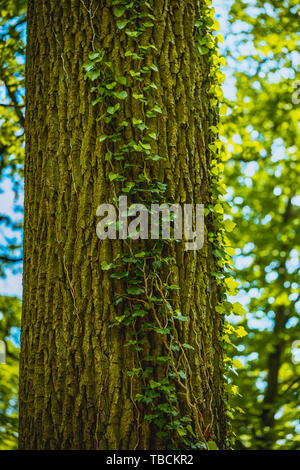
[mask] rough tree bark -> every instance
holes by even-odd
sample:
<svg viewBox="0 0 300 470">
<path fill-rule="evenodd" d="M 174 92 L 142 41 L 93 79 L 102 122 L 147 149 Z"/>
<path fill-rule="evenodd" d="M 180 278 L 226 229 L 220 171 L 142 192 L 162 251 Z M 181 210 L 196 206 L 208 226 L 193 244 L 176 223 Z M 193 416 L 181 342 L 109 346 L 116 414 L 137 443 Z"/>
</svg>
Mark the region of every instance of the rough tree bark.
<svg viewBox="0 0 300 470">
<path fill-rule="evenodd" d="M 87 58 L 93 40 L 103 47 L 122 75 L 129 71 L 131 59 L 124 56 L 130 38 L 116 29 L 111 0 L 92 2 L 91 8 L 88 0 L 29 0 L 26 81 L 26 142 L 23 306 L 20 375 L 20 449 L 157 449 L 164 446 L 155 436 L 155 429 L 140 418 L 132 399 L 131 382 L 125 371 L 132 367 L 132 355 L 124 346 L 127 334 L 120 328 L 108 328 L 116 315 L 113 299 L 115 286 L 100 266 L 101 260 L 123 248 L 119 241 L 101 242 L 96 235 L 96 208 L 100 203 L 108 202 L 109 184 L 108 177 L 109 165 L 104 158 L 104 147 L 98 138 L 101 134 L 101 122 L 96 122 L 97 110 L 92 105 L 90 86 L 84 79 L 83 63 Z M 159 167 L 159 176 L 168 186 L 168 196 L 170 201 L 208 204 L 210 196 L 209 170 L 210 166 L 208 113 L 209 107 L 208 59 L 196 55 L 194 25 L 199 15 L 200 0 L 154 0 L 153 5 L 157 20 L 150 33 L 158 51 L 155 57 L 159 72 L 153 72 L 158 89 L 158 103 L 164 112 L 153 123 L 158 134 L 157 151 L 165 159 Z M 223 400 L 222 353 L 219 341 L 222 327 L 220 315 L 213 310 L 219 294 L 209 273 L 215 270 L 211 245 L 205 240 L 204 248 L 197 252 L 185 252 L 179 247 L 176 253 L 176 271 L 174 275 L 181 287 L 179 295 L 182 313 L 190 319 L 180 333 L 184 341 L 194 346 L 195 350 L 189 353 L 190 377 L 197 410 L 192 412 L 200 415 L 203 434 L 223 446 L 226 428 Z M 134 100 L 126 100 L 124 113 L 128 118 L 136 113 Z"/>
</svg>

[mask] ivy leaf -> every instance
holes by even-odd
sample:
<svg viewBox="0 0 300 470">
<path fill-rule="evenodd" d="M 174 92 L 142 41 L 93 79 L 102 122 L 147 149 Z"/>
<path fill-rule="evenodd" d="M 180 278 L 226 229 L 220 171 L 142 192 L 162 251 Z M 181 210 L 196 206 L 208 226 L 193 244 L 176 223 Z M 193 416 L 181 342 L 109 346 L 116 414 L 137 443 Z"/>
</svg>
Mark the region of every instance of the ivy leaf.
<svg viewBox="0 0 300 470">
<path fill-rule="evenodd" d="M 183 427 L 179 427 L 178 426 L 177 431 L 180 437 L 184 437 L 187 433 L 185 429 Z"/>
<path fill-rule="evenodd" d="M 143 121 L 139 119 L 137 119 L 133 117 L 132 120 L 133 125 L 136 126 L 137 126 L 143 123 Z"/>
<path fill-rule="evenodd" d="M 161 114 L 162 113 L 162 109 L 157 105 L 153 107 L 153 111 L 155 111 L 157 113 Z"/>
<path fill-rule="evenodd" d="M 242 315 L 246 314 L 246 311 L 242 305 L 238 302 L 237 302 L 233 304 L 233 313 L 235 313 L 237 315 Z"/>
<path fill-rule="evenodd" d="M 87 72 L 93 69 L 94 65 L 94 63 L 90 60 L 88 61 L 86 61 L 83 65 L 83 67 Z"/>
<path fill-rule="evenodd" d="M 97 52 L 90 52 L 89 55 L 89 59 L 94 60 L 99 57 L 99 53 Z"/>
<path fill-rule="evenodd" d="M 225 228 L 227 232 L 232 232 L 234 229 L 236 225 L 236 224 L 229 219 L 226 219 L 223 223 Z"/>
<path fill-rule="evenodd" d="M 156 155 L 154 156 L 150 156 L 146 157 L 146 160 L 158 161 L 162 159 L 163 157 L 158 156 L 160 155 Z"/>
<path fill-rule="evenodd" d="M 119 92 L 115 92 L 114 95 L 118 98 L 123 100 L 127 98 L 128 94 L 126 91 L 123 91 Z"/>
<path fill-rule="evenodd" d="M 114 15 L 118 18 L 122 16 L 124 14 L 125 10 L 125 8 L 123 7 L 114 7 L 113 10 Z"/>
<path fill-rule="evenodd" d="M 129 274 L 128 272 L 125 272 L 121 273 L 114 273 L 110 275 L 110 277 L 116 279 L 120 279 L 118 280 L 125 278 L 126 276 L 127 278 Z"/>
<path fill-rule="evenodd" d="M 232 366 L 237 369 L 240 369 L 244 367 L 244 366 L 238 359 L 234 359 L 232 362 Z"/>
<path fill-rule="evenodd" d="M 221 315 L 225 313 L 225 309 L 221 304 L 220 306 L 216 306 L 215 309 L 217 313 L 221 314 Z"/>
<path fill-rule="evenodd" d="M 124 29 L 127 25 L 128 24 L 128 20 L 124 19 L 125 20 L 118 20 L 117 22 L 117 26 L 120 30 Z"/>
<path fill-rule="evenodd" d="M 143 148 L 146 150 L 151 150 L 151 145 L 148 143 L 143 142 L 139 141 L 139 143 L 142 147 Z"/>
<path fill-rule="evenodd" d="M 177 311 L 175 312 L 176 314 L 174 315 L 174 319 L 181 321 L 188 321 L 188 318 L 187 317 L 182 315 L 181 312 Z"/>
<path fill-rule="evenodd" d="M 119 178 L 120 176 L 120 175 L 116 173 L 110 172 L 108 176 L 109 176 L 109 179 L 111 182 Z"/>
<path fill-rule="evenodd" d="M 151 388 L 153 389 L 157 388 L 161 385 L 160 382 L 157 382 L 153 380 L 149 380 L 151 381 L 149 383 Z"/>
<path fill-rule="evenodd" d="M 224 103 L 220 106 L 219 110 L 219 114 L 225 116 L 226 116 L 227 112 L 227 108 L 228 108 L 226 104 Z"/>
<path fill-rule="evenodd" d="M 86 77 L 93 81 L 94 81 L 99 77 L 101 72 L 99 71 L 101 70 L 91 70 L 86 73 Z"/>
<path fill-rule="evenodd" d="M 133 182 L 127 182 L 125 187 L 121 190 L 124 191 L 122 192 L 129 193 L 131 190 L 135 185 L 135 183 Z"/>
<path fill-rule="evenodd" d="M 248 334 L 244 327 L 242 326 L 240 326 L 236 328 L 235 331 L 237 337 L 242 338 L 248 335 Z"/>
<path fill-rule="evenodd" d="M 196 349 L 192 346 L 188 344 L 184 343 L 182 346 L 187 349 L 193 350 Z"/>
<path fill-rule="evenodd" d="M 120 108 L 120 103 L 118 103 L 114 106 L 110 106 L 107 108 L 107 112 L 111 115 L 115 114 Z"/>
<path fill-rule="evenodd" d="M 218 446 L 217 445 L 214 441 L 209 441 L 207 444 L 209 450 L 219 450 Z"/>
<path fill-rule="evenodd" d="M 137 287 L 131 287 L 127 288 L 127 293 L 133 295 L 139 295 L 144 292 L 144 289 Z"/>
<path fill-rule="evenodd" d="M 223 276 L 225 275 L 217 272 L 211 272 L 211 276 L 216 277 L 218 279 L 224 279 L 225 276 Z"/>
<path fill-rule="evenodd" d="M 160 364 L 165 363 L 170 361 L 171 357 L 169 356 L 161 356 L 157 357 L 157 363 Z"/>
<path fill-rule="evenodd" d="M 193 430 L 191 425 L 190 424 L 186 426 L 187 431 L 189 431 L 193 436 L 194 437 L 196 438 L 196 436 Z"/>
<path fill-rule="evenodd" d="M 214 206 L 214 210 L 216 213 L 223 214 L 224 212 L 224 210 L 221 204 L 219 203 Z"/>
<path fill-rule="evenodd" d="M 199 53 L 202 55 L 204 55 L 208 53 L 209 51 L 209 49 L 203 46 L 200 46 L 199 44 L 198 49 Z"/>
<path fill-rule="evenodd" d="M 239 282 L 236 281 L 231 277 L 225 279 L 225 283 L 229 291 L 229 293 L 233 293 L 234 294 L 236 289 L 239 285 Z"/>
<path fill-rule="evenodd" d="M 142 33 L 139 31 L 134 31 L 126 30 L 126 34 L 130 37 L 136 38 L 140 36 Z"/>
<path fill-rule="evenodd" d="M 124 86 L 127 84 L 127 78 L 123 76 L 119 76 L 121 77 L 117 77 L 116 80 L 118 83 Z"/>
<path fill-rule="evenodd" d="M 130 376 L 138 375 L 142 372 L 142 368 L 135 368 L 129 371 L 127 371 L 127 375 Z"/>
<path fill-rule="evenodd" d="M 104 271 L 112 269 L 114 266 L 114 264 L 112 263 L 108 264 L 106 261 L 102 261 L 101 264 L 102 271 L 103 269 Z"/>
<path fill-rule="evenodd" d="M 155 140 L 157 140 L 157 134 L 155 133 L 151 133 L 147 134 L 150 135 L 148 136 Z"/>
<path fill-rule="evenodd" d="M 117 84 L 116 81 L 113 82 L 106 85 L 106 88 L 109 90 L 113 89 L 116 85 Z"/>
<path fill-rule="evenodd" d="M 136 401 L 140 401 L 144 399 L 144 395 L 138 394 L 137 393 L 134 400 Z"/>
</svg>

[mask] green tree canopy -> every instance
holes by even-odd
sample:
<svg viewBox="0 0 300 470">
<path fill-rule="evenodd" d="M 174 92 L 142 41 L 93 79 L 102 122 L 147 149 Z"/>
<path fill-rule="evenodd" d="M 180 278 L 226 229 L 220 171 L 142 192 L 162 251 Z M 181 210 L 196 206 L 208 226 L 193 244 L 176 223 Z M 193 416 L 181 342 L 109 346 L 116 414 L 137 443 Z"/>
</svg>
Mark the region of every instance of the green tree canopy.
<svg viewBox="0 0 300 470">
<path fill-rule="evenodd" d="M 299 357 L 296 353 L 300 330 L 299 317 L 300 312 L 299 293 L 299 182 L 300 176 L 299 153 L 299 123 L 300 109 L 293 98 L 299 54 L 295 52 L 299 43 L 298 25 L 299 19 L 299 3 L 295 0 L 289 1 L 247 2 L 236 0 L 231 8 L 231 22 L 235 46 L 228 51 L 230 64 L 235 67 L 237 98 L 231 105 L 231 113 L 225 120 L 224 132 L 232 157 L 226 166 L 226 175 L 236 228 L 231 238 L 238 248 L 236 260 L 237 276 L 242 283 L 241 298 L 248 303 L 248 313 L 243 319 L 236 317 L 232 321 L 239 321 L 250 333 L 235 353 L 245 366 L 234 381 L 239 387 L 240 396 L 236 396 L 236 404 L 244 410 L 234 422 L 238 446 L 253 449 L 299 449 L 299 408 L 300 370 Z"/>
</svg>

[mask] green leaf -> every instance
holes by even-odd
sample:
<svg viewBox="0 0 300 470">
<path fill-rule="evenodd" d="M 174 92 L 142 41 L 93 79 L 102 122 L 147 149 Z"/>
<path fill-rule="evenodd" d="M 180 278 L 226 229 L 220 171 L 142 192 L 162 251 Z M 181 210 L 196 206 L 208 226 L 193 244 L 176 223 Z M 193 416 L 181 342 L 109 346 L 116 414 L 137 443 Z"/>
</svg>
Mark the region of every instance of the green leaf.
<svg viewBox="0 0 300 470">
<path fill-rule="evenodd" d="M 116 173 L 110 172 L 108 176 L 109 176 L 109 179 L 111 182 L 119 178 L 120 176 L 120 175 Z"/>
<path fill-rule="evenodd" d="M 236 288 L 239 286 L 239 282 L 236 281 L 231 277 L 225 279 L 225 283 L 230 293 L 235 293 Z"/>
<path fill-rule="evenodd" d="M 126 30 L 126 34 L 130 37 L 136 38 L 140 36 L 142 33 L 139 31 L 134 31 Z"/>
<path fill-rule="evenodd" d="M 93 81 L 95 81 L 100 75 L 100 70 L 92 70 L 86 73 L 86 77 Z"/>
<path fill-rule="evenodd" d="M 123 91 L 119 92 L 115 92 L 114 95 L 118 98 L 123 100 L 127 98 L 128 94 L 126 91 Z"/>
<path fill-rule="evenodd" d="M 124 29 L 127 25 L 128 24 L 128 20 L 124 19 L 122 20 L 118 20 L 117 22 L 117 26 L 120 30 Z"/>
<path fill-rule="evenodd" d="M 237 337 L 242 338 L 248 335 L 248 334 L 244 327 L 243 326 L 239 326 L 237 327 L 236 327 L 234 331 Z"/>
<path fill-rule="evenodd" d="M 121 77 L 117 77 L 116 80 L 118 83 L 124 86 L 126 86 L 127 82 L 127 78 L 123 76 L 119 76 Z"/>
<path fill-rule="evenodd" d="M 114 88 L 115 88 L 115 87 L 117 83 L 115 80 L 114 82 L 107 84 L 106 87 L 109 91 L 110 90 Z"/>
<path fill-rule="evenodd" d="M 174 319 L 181 321 L 188 321 L 188 318 L 187 317 L 182 315 L 180 311 L 176 310 L 178 311 L 175 311 Z"/>
<path fill-rule="evenodd" d="M 242 305 L 238 302 L 237 302 L 233 304 L 233 313 L 235 313 L 237 315 L 242 315 L 246 314 L 246 311 Z"/>
<path fill-rule="evenodd" d="M 151 145 L 149 143 L 143 142 L 140 141 L 139 143 L 141 147 L 147 150 L 151 150 Z"/>
<path fill-rule="evenodd" d="M 153 389 L 157 388 L 161 385 L 160 382 L 157 382 L 153 380 L 149 380 L 151 381 L 149 383 L 151 388 Z"/>
<path fill-rule="evenodd" d="M 236 224 L 229 219 L 226 219 L 223 223 L 225 228 L 227 232 L 232 232 L 233 230 L 236 226 Z"/>
<path fill-rule="evenodd" d="M 114 106 L 110 106 L 107 108 L 107 112 L 111 115 L 115 114 L 120 108 L 120 103 L 118 103 Z"/>
<path fill-rule="evenodd" d="M 162 159 L 163 157 L 158 156 L 160 155 L 156 155 L 154 156 L 148 156 L 147 155 L 146 160 L 158 161 Z"/>
<path fill-rule="evenodd" d="M 232 362 L 232 366 L 237 369 L 240 369 L 244 367 L 244 366 L 238 359 L 234 359 Z"/>
<path fill-rule="evenodd" d="M 134 400 L 136 401 L 140 401 L 143 400 L 144 396 L 145 395 L 137 394 L 136 395 Z"/>
<path fill-rule="evenodd" d="M 221 204 L 219 203 L 214 206 L 214 210 L 216 213 L 223 214 L 224 212 L 224 210 Z"/>
<path fill-rule="evenodd" d="M 129 274 L 128 272 L 125 272 L 121 273 L 114 273 L 109 276 L 114 279 L 120 279 L 118 280 L 125 278 L 126 276 L 127 278 Z"/>
<path fill-rule="evenodd" d="M 137 126 L 143 123 L 143 121 L 139 119 L 137 119 L 133 117 L 132 120 L 133 125 L 136 126 Z"/>
<path fill-rule="evenodd" d="M 157 140 L 157 138 L 158 138 L 156 133 L 150 133 L 147 135 L 153 139 L 153 140 Z"/>
<path fill-rule="evenodd" d="M 196 436 L 193 430 L 191 425 L 189 423 L 186 427 L 187 431 L 189 431 L 192 436 L 196 438 Z"/>
<path fill-rule="evenodd" d="M 139 295 L 143 293 L 144 293 L 144 289 L 137 287 L 130 287 L 128 288 L 127 289 L 127 293 L 131 295 Z"/>
<path fill-rule="evenodd" d="M 100 54 L 97 52 L 90 52 L 89 55 L 89 59 L 93 60 L 99 57 Z"/>
<path fill-rule="evenodd" d="M 153 107 L 153 111 L 155 111 L 157 113 L 161 114 L 162 113 L 162 109 L 157 105 Z"/>
<path fill-rule="evenodd" d="M 93 69 L 94 67 L 94 63 L 90 60 L 85 62 L 84 61 L 83 67 L 87 72 Z"/>
<path fill-rule="evenodd" d="M 114 266 L 114 264 L 112 263 L 108 264 L 106 261 L 102 261 L 101 264 L 102 271 L 103 269 L 104 271 L 112 269 Z"/>
<path fill-rule="evenodd" d="M 207 446 L 208 444 L 208 449 L 211 450 L 219 450 L 218 446 L 217 445 L 214 441 L 208 441 Z"/>
<path fill-rule="evenodd" d="M 180 437 L 182 437 L 186 436 L 187 433 L 185 429 L 181 427 L 179 427 L 178 426 L 177 431 Z"/>
<path fill-rule="evenodd" d="M 192 346 L 186 343 L 185 342 L 182 346 L 187 349 L 193 350 L 196 349 Z"/>
<path fill-rule="evenodd" d="M 124 7 L 114 7 L 113 10 L 114 15 L 118 18 L 122 16 L 126 10 Z"/>
</svg>

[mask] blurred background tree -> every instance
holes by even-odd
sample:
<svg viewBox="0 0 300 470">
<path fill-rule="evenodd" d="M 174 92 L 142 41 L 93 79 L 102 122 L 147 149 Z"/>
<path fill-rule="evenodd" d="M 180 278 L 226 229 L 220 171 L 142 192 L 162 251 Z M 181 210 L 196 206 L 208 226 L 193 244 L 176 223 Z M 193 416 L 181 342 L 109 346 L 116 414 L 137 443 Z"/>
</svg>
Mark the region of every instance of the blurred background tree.
<svg viewBox="0 0 300 470">
<path fill-rule="evenodd" d="M 25 50 L 23 40 L 25 28 L 25 7 L 27 3 L 23 0 L 5 1 L 1 0 L 0 33 L 0 121 L 1 125 L 0 140 L 0 192 L 3 193 L 8 187 L 13 192 L 14 198 L 9 212 L 6 198 L 0 196 L 0 277 L 9 279 L 13 284 L 14 280 L 13 274 L 20 270 L 22 258 L 21 248 L 22 210 L 20 206 L 20 197 L 22 193 L 22 181 L 24 150 L 23 144 L 24 108 L 23 98 L 24 94 L 23 84 L 24 76 L 24 58 Z M 20 299 L 16 296 L 0 295 L 0 340 L 4 340 L 6 344 L 6 365 L 0 364 L 0 449 L 17 449 L 18 408 L 17 404 L 18 394 L 18 368 L 19 336 L 21 305 Z"/>
<path fill-rule="evenodd" d="M 21 305 L 20 300 L 16 297 L 0 296 L 0 330 L 1 338 L 5 338 L 6 348 L 6 365 L 0 364 L 0 371 L 1 372 L 0 379 L 0 450 L 17 449 L 18 411 L 18 368 L 19 348 L 18 344 L 21 309 Z"/>
<path fill-rule="evenodd" d="M 243 409 L 243 413 L 238 413 L 233 423 L 237 439 L 236 449 L 300 449 L 300 412 L 299 393 L 300 389 L 299 256 L 300 229 L 299 225 L 300 205 L 299 123 L 300 109 L 295 90 L 299 60 L 299 4 L 297 0 L 248 1 L 236 0 L 232 5 L 230 13 L 231 33 L 230 45 L 227 49 L 229 71 L 235 70 L 236 99 L 230 103 L 230 113 L 224 120 L 224 139 L 231 152 L 231 158 L 225 167 L 228 198 L 233 208 L 233 218 L 237 226 L 230 238 L 238 249 L 235 264 L 237 277 L 241 282 L 239 298 L 249 312 L 243 318 L 233 315 L 231 320 L 244 326 L 249 334 L 232 354 L 244 365 L 234 380 L 236 395 L 234 404 Z"/>
</svg>

